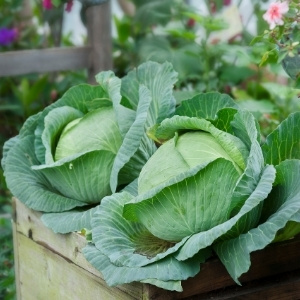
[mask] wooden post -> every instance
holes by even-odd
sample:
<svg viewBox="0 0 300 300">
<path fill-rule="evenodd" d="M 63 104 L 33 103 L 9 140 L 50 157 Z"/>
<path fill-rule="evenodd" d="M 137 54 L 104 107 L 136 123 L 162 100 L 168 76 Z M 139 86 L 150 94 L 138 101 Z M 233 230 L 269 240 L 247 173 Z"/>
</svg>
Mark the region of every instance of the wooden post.
<svg viewBox="0 0 300 300">
<path fill-rule="evenodd" d="M 111 9 L 110 0 L 100 5 L 94 6 L 89 7 L 86 13 L 87 19 L 88 41 L 91 48 L 90 58 L 89 77 L 89 83 L 95 83 L 95 75 L 101 71 L 108 70 L 112 70 L 112 48 L 111 25 Z"/>
</svg>

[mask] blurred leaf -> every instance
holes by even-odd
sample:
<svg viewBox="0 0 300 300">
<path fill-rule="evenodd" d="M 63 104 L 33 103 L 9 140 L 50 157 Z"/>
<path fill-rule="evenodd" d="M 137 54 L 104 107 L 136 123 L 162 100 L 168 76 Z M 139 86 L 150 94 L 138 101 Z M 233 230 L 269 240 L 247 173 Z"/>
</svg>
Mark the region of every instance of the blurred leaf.
<svg viewBox="0 0 300 300">
<path fill-rule="evenodd" d="M 211 31 L 217 31 L 225 29 L 229 28 L 228 27 L 228 25 L 223 19 L 219 18 L 215 18 L 210 16 L 206 16 L 195 13 L 189 12 L 185 12 L 184 15 L 195 20 L 198 23 L 203 26 L 206 30 Z"/>
<path fill-rule="evenodd" d="M 166 31 L 172 35 L 172 36 L 182 38 L 188 40 L 194 41 L 196 37 L 196 34 L 193 32 L 182 29 L 170 29 Z"/>
<path fill-rule="evenodd" d="M 240 66 L 233 65 L 229 66 L 224 66 L 221 70 L 221 79 L 227 82 L 231 82 L 235 84 L 236 84 L 256 74 L 256 71 L 245 66 Z"/>
<path fill-rule="evenodd" d="M 162 63 L 168 61 L 172 63 L 174 68 L 179 74 L 179 80 L 186 80 L 189 76 L 193 74 L 197 74 L 201 72 L 201 62 L 198 55 L 192 55 L 192 53 L 196 54 L 199 50 L 198 45 L 191 43 L 186 43 L 185 45 L 174 48 L 171 45 L 169 41 L 162 37 L 153 36 L 142 40 L 139 45 L 139 52 L 141 61 L 146 61 L 151 60 Z"/>
<path fill-rule="evenodd" d="M 121 43 L 125 43 L 128 39 L 130 37 L 131 29 L 131 20 L 127 17 L 125 17 L 121 19 L 118 19 L 115 15 L 114 18 L 114 22 L 116 27 L 118 40 Z"/>
<path fill-rule="evenodd" d="M 163 25 L 167 24 L 171 17 L 171 9 L 174 5 L 174 0 L 163 0 L 165 1 L 157 0 L 154 0 L 150 1 L 143 1 L 144 3 L 140 6 L 138 8 L 134 17 L 135 22 L 142 24 L 143 28 L 151 26 L 160 24 Z"/>
<path fill-rule="evenodd" d="M 257 43 L 262 41 L 264 37 L 265 36 L 262 35 L 254 37 L 250 43 L 250 46 L 252 46 Z"/>
</svg>

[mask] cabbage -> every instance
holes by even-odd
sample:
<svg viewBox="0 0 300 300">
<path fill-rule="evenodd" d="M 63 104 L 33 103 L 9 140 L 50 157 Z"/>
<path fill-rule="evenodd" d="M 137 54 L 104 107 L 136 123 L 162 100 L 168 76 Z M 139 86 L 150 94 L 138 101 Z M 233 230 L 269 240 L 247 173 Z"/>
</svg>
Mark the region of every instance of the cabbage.
<svg viewBox="0 0 300 300">
<path fill-rule="evenodd" d="M 175 100 L 172 93 L 177 74 L 169 63 L 162 64 L 148 62 L 131 71 L 126 77 L 119 79 L 110 71 L 100 73 L 95 77 L 99 85 L 95 86 L 83 84 L 70 88 L 63 97 L 37 114 L 29 118 L 24 124 L 18 136 L 5 143 L 2 164 L 7 184 L 13 195 L 30 208 L 47 213 L 42 218 L 45 224 L 56 232 L 64 233 L 90 227 L 90 219 L 95 206 L 101 202 L 102 198 L 113 193 L 129 184 L 137 178 L 142 167 L 156 150 L 155 144 L 146 134 L 146 128 L 173 114 L 175 109 Z"/>
<path fill-rule="evenodd" d="M 107 283 L 112 286 L 136 281 L 145 282 L 171 290 L 182 291 L 181 281 L 193 276 L 200 271 L 200 265 L 214 253 L 219 257 L 234 280 L 239 284 L 239 277 L 251 267 L 250 253 L 263 248 L 274 241 L 288 239 L 300 232 L 299 220 L 300 198 L 300 113 L 291 114 L 263 143 L 260 139 L 260 130 L 257 122 L 252 114 L 238 108 L 232 100 L 227 96 L 216 93 L 208 93 L 199 95 L 182 103 L 171 118 L 166 118 L 148 130 L 148 135 L 161 145 L 142 168 L 135 186 L 104 198 L 94 213 L 92 219 L 92 231 L 93 243 L 84 248 L 84 255 L 103 275 Z"/>
</svg>

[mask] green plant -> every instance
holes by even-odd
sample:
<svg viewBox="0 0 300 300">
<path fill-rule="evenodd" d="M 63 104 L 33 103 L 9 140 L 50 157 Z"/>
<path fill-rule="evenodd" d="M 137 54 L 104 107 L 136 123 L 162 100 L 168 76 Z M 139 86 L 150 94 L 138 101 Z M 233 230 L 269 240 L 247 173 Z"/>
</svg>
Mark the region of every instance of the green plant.
<svg viewBox="0 0 300 300">
<path fill-rule="evenodd" d="M 176 74 L 169 63 L 161 64 L 148 62 L 129 74 L 121 80 L 111 72 L 104 72 L 97 75 L 98 86 L 83 84 L 73 87 L 59 100 L 47 107 L 41 112 L 28 118 L 21 129 L 19 135 L 5 143 L 2 163 L 7 184 L 12 193 L 28 206 L 36 210 L 54 213 L 43 216 L 43 220 L 50 226 L 51 220 L 58 217 L 61 221 L 52 223 L 56 230 L 72 231 L 90 227 L 89 221 L 91 205 L 98 204 L 104 196 L 109 195 L 135 179 L 143 165 L 156 149 L 154 142 L 145 135 L 145 125 L 149 126 L 159 120 L 170 115 L 175 110 L 175 100 L 172 94 L 172 86 L 176 79 Z M 65 219 L 68 215 L 72 216 L 77 213 L 77 219 L 66 230 L 65 226 Z M 82 181 L 86 183 L 86 188 L 81 188 Z M 66 212 L 61 218 L 60 212 Z M 82 209 L 71 210 L 77 207 Z M 18 162 L 21 158 L 22 163 Z"/>
<path fill-rule="evenodd" d="M 253 46 L 257 43 L 262 43 L 268 46 L 268 51 L 264 52 L 260 62 L 261 67 L 269 62 L 275 62 L 282 63 L 284 69 L 289 76 L 293 79 L 298 79 L 299 71 L 299 66 L 298 57 L 300 52 L 299 43 L 299 31 L 300 25 L 299 21 L 300 13 L 300 9 L 298 1 L 294 0 L 288 1 L 276 1 L 271 3 L 269 8 L 263 16 L 265 20 L 270 25 L 269 30 L 265 30 L 263 34 L 259 35 L 253 39 L 252 44 Z"/>
<path fill-rule="evenodd" d="M 134 16 L 114 17 L 117 33 L 114 43 L 114 69 L 117 74 L 123 76 L 131 68 L 142 62 L 149 60 L 160 62 L 170 61 L 179 75 L 179 79 L 176 85 L 178 89 L 193 90 L 200 92 L 216 90 L 222 92 L 230 93 L 232 88 L 236 86 L 241 86 L 255 75 L 262 81 L 258 71 L 253 68 L 254 64 L 258 63 L 262 53 L 267 48 L 250 48 L 249 44 L 253 36 L 249 33 L 246 22 L 240 24 L 241 28 L 237 35 L 228 34 L 227 39 L 222 39 L 222 34 L 228 26 L 228 20 L 224 21 L 222 16 L 215 14 L 225 9 L 235 11 L 231 17 L 233 19 L 239 19 L 239 14 L 234 9 L 234 5 L 228 7 L 221 1 L 205 1 L 209 15 L 202 12 L 195 12 L 195 8 L 185 4 L 184 1 L 171 0 L 167 1 L 155 1 L 147 2 L 137 0 L 133 2 L 136 8 Z M 253 1 L 254 13 L 261 16 L 261 1 Z M 257 18 L 258 31 L 267 26 Z M 224 15 L 232 13 L 228 11 Z"/>
<path fill-rule="evenodd" d="M 299 112 L 292 114 L 284 121 L 262 142 L 260 138 L 260 129 L 253 115 L 247 111 L 239 108 L 229 96 L 216 93 L 205 93 L 185 101 L 177 108 L 173 117 L 165 119 L 148 130 L 148 134 L 161 145 L 141 170 L 135 189 L 120 192 L 104 198 L 92 218 L 92 231 L 93 243 L 84 249 L 85 257 L 102 273 L 108 285 L 116 285 L 136 281 L 146 282 L 166 289 L 181 291 L 181 281 L 198 273 L 203 262 L 214 253 L 218 256 L 233 279 L 239 284 L 239 277 L 250 268 L 250 252 L 262 249 L 272 242 L 288 239 L 300 232 L 299 219 L 300 167 L 300 137 L 299 132 L 300 116 Z"/>
</svg>

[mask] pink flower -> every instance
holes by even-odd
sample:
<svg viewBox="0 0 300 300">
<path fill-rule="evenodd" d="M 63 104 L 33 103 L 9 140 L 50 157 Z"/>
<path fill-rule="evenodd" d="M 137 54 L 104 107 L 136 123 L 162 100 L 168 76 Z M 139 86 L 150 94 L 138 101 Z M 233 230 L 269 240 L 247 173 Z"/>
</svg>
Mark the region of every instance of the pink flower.
<svg viewBox="0 0 300 300">
<path fill-rule="evenodd" d="M 42 5 L 43 3 L 43 7 L 47 10 L 53 9 L 52 8 L 52 4 L 51 0 L 43 0 Z"/>
<path fill-rule="evenodd" d="M 266 12 L 263 16 L 264 20 L 268 22 L 271 30 L 275 28 L 276 25 L 283 25 L 284 23 L 282 19 L 283 15 L 288 12 L 289 8 L 287 0 L 282 2 L 278 2 L 272 3 Z"/>
</svg>

